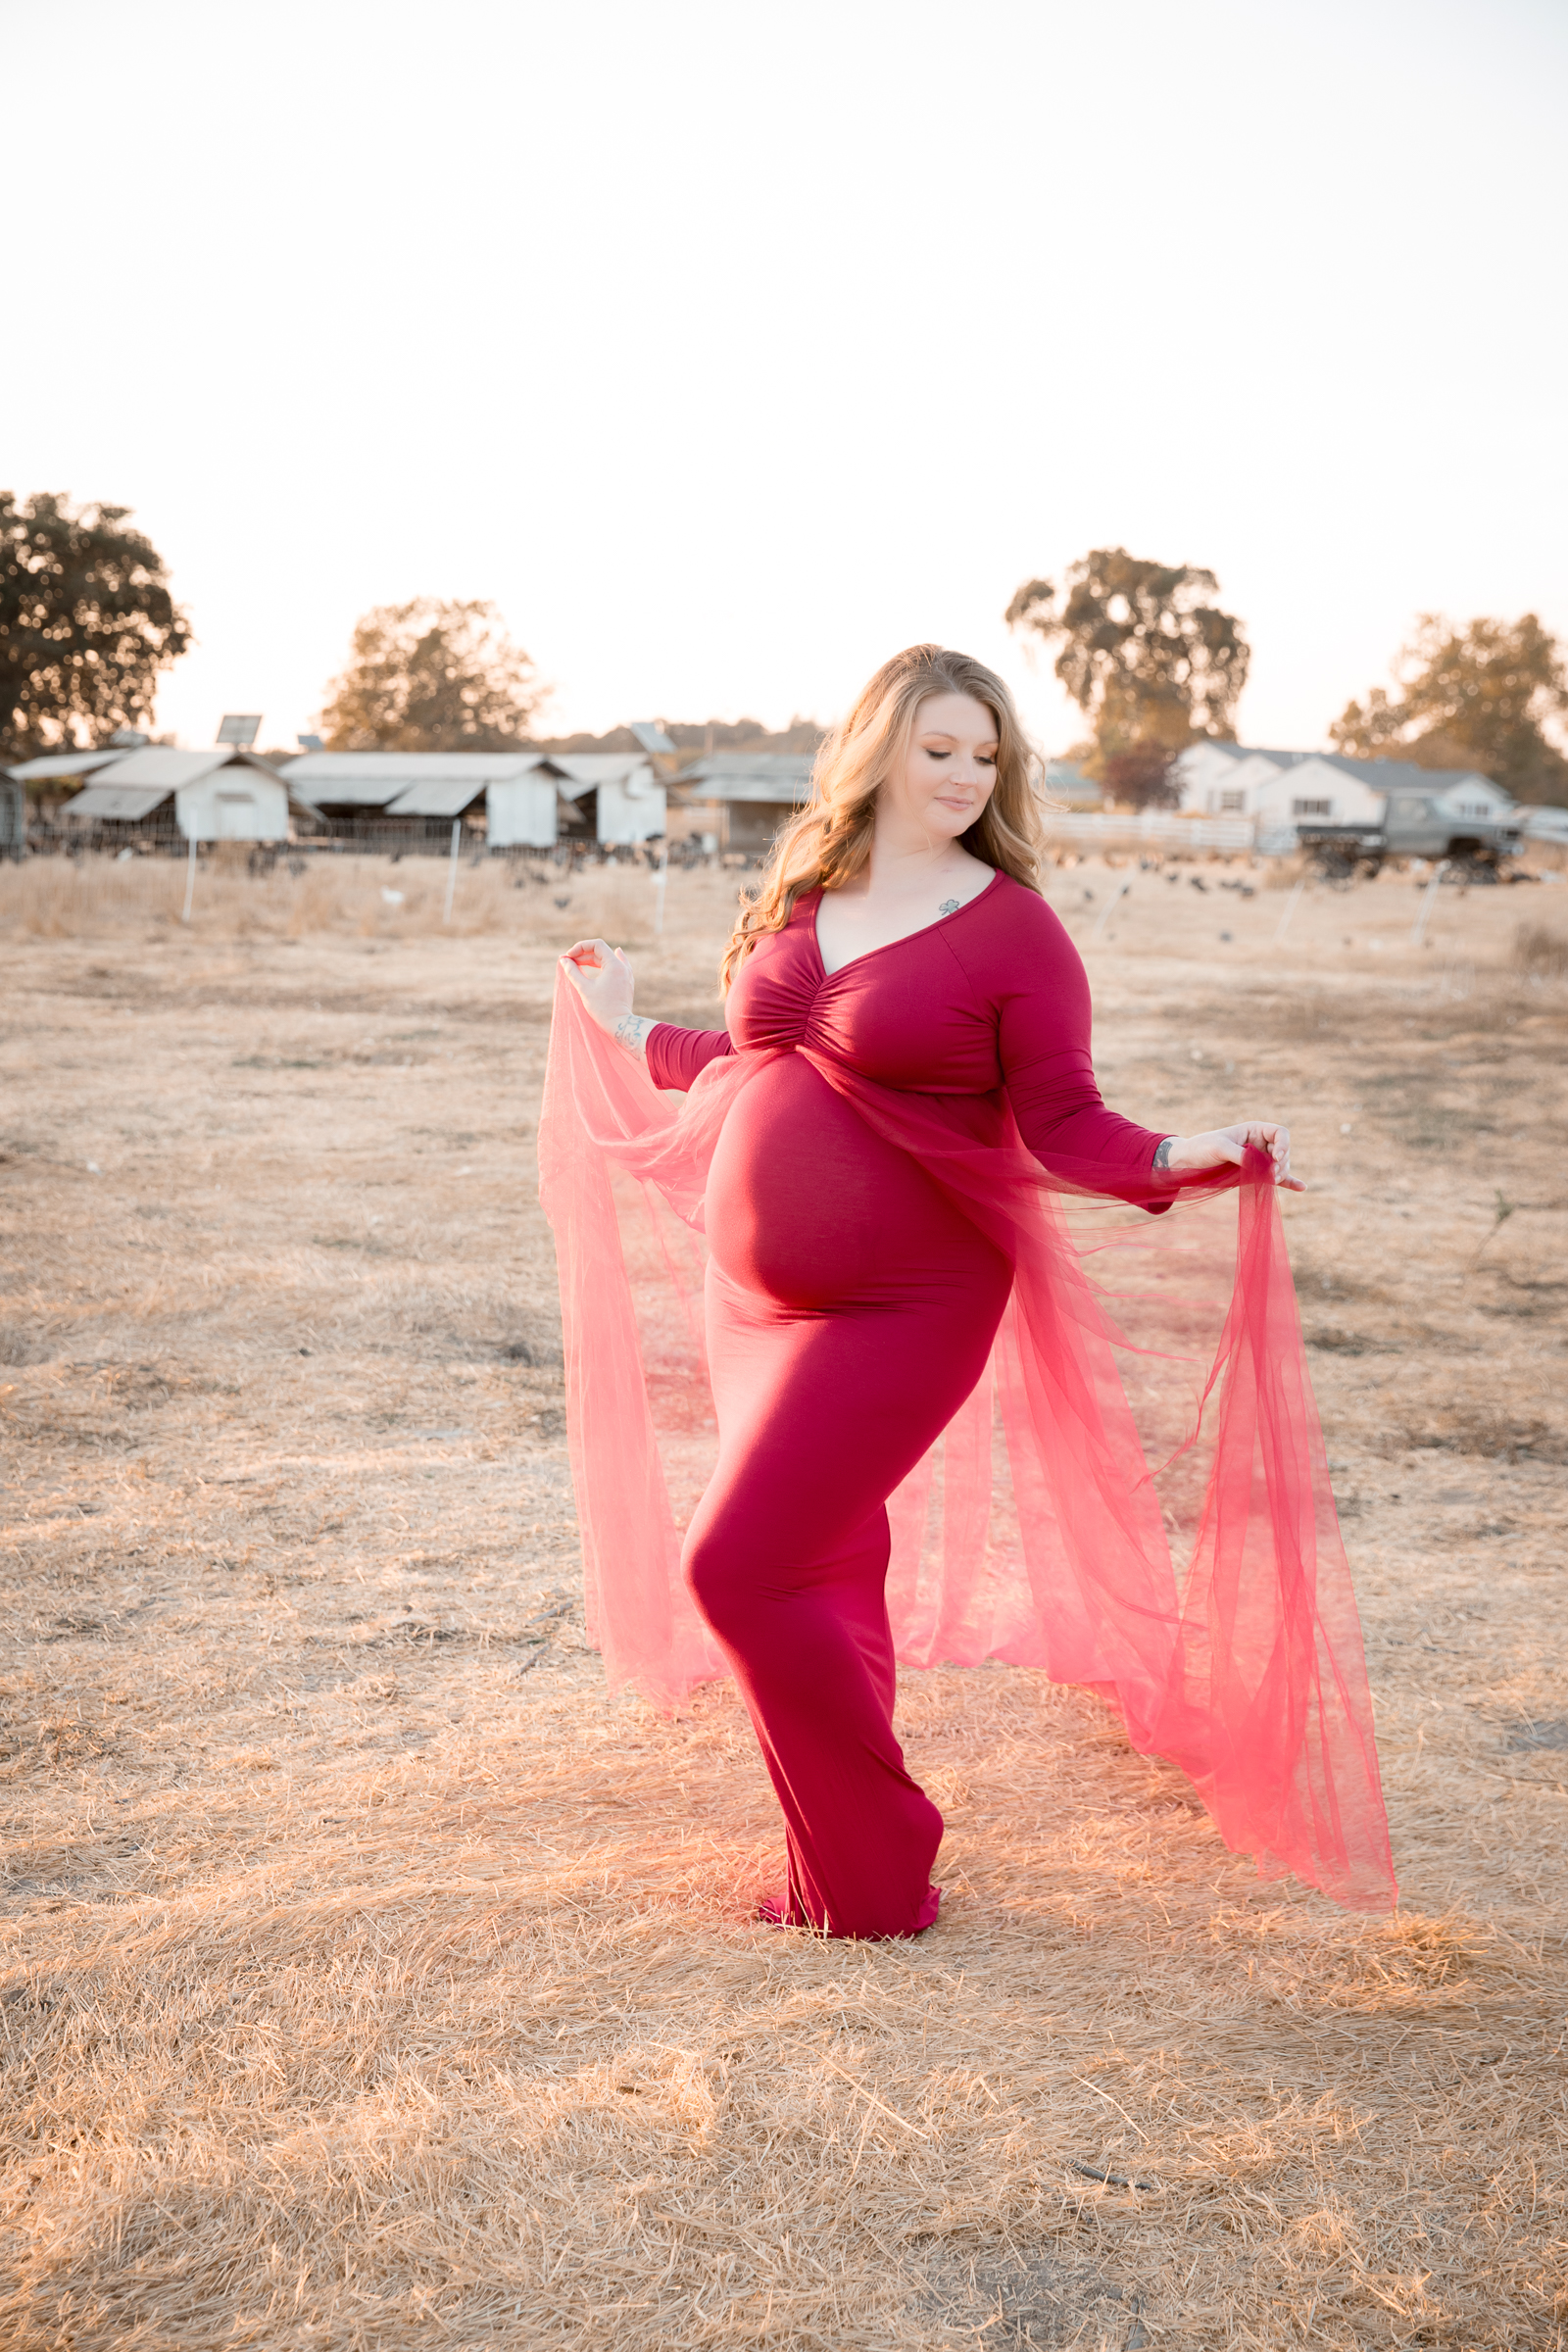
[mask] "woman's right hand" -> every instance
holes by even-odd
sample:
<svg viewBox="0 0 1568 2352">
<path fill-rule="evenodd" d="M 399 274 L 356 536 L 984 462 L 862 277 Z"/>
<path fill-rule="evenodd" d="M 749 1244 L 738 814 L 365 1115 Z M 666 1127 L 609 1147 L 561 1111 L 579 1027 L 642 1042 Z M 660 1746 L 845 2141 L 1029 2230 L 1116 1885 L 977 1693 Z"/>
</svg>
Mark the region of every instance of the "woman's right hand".
<svg viewBox="0 0 1568 2352">
<path fill-rule="evenodd" d="M 562 958 L 567 975 L 593 1019 L 612 1035 L 619 1022 L 631 1013 L 635 987 L 633 971 L 622 951 L 611 949 L 603 939 L 576 942 Z"/>
</svg>

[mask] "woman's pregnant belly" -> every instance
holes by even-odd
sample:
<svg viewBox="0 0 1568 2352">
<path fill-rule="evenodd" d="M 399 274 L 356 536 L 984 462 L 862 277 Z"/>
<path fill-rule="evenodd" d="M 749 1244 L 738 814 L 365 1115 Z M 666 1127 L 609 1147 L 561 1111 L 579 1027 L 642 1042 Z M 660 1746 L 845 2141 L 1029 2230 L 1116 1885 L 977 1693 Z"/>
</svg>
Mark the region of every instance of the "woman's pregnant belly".
<svg viewBox="0 0 1568 2352">
<path fill-rule="evenodd" d="M 734 1283 L 784 1307 L 807 1311 L 852 1302 L 906 1302 L 913 1291 L 975 1287 L 982 1312 L 1011 1280 L 1007 1261 L 908 1155 L 876 1135 L 808 1060 L 791 1053 L 770 1063 L 738 1094 L 722 1128 L 709 1172 L 705 1218 L 710 1250 L 719 1270 Z"/>
</svg>

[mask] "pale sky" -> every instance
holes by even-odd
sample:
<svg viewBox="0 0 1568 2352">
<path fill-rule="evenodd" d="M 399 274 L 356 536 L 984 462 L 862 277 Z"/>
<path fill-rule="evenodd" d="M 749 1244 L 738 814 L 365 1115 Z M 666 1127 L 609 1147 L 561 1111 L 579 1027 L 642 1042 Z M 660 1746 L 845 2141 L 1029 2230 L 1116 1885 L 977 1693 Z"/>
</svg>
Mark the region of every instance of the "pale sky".
<svg viewBox="0 0 1568 2352">
<path fill-rule="evenodd" d="M 643 717 L 834 715 L 881 659 L 921 637 L 963 648 L 1002 668 L 1051 750 L 1082 731 L 1048 670 L 1031 668 L 1000 618 L 1014 586 L 1102 544 L 1211 567 L 1254 647 L 1243 740 L 1308 747 L 1377 678 L 1420 609 L 1541 616 L 1568 637 L 1568 217 L 1564 204 L 1568 11 L 1559 0 L 836 0 L 782 6 L 606 0 L 2 0 L 11 261 L 0 484 L 128 506 L 167 559 L 200 642 L 165 684 L 156 723 L 201 746 L 225 710 L 262 710 L 266 745 L 308 729 L 365 608 L 420 594 L 492 599 L 555 688 L 550 732 Z"/>
</svg>

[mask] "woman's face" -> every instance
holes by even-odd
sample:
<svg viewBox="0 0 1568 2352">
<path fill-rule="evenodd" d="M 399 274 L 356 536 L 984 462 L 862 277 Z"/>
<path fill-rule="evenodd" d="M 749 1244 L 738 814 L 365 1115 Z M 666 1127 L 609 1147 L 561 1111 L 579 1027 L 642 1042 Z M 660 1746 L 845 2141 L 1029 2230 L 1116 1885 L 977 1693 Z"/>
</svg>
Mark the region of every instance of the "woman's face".
<svg viewBox="0 0 1568 2352">
<path fill-rule="evenodd" d="M 979 818 L 995 785 L 998 748 L 996 721 L 988 707 L 966 694 L 947 693 L 930 696 L 918 706 L 904 767 L 889 777 L 879 798 L 892 805 L 887 811 L 918 826 L 934 841 L 956 840 Z"/>
</svg>

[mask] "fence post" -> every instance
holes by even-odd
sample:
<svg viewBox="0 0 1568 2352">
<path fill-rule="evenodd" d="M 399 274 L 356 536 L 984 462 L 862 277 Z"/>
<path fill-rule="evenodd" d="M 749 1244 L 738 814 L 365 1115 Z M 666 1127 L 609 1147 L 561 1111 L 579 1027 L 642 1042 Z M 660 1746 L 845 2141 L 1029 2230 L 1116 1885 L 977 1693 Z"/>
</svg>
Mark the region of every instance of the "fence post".
<svg viewBox="0 0 1568 2352">
<path fill-rule="evenodd" d="M 1099 938 L 1111 912 L 1130 887 L 1130 880 L 1124 876 L 1102 909 L 1089 935 L 1090 943 Z"/>
<path fill-rule="evenodd" d="M 1306 886 L 1305 880 L 1301 879 L 1293 887 L 1281 915 L 1272 944 L 1277 945 L 1282 942 Z"/>
<path fill-rule="evenodd" d="M 188 925 L 191 919 L 196 872 L 198 843 L 193 834 L 188 844 L 187 882 L 181 920 Z"/>
<path fill-rule="evenodd" d="M 462 829 L 462 818 L 454 819 L 452 827 L 448 876 L 443 918 L 444 923 L 450 922 L 452 916 Z"/>
<path fill-rule="evenodd" d="M 1430 881 L 1425 889 L 1411 934 L 1411 944 L 1421 944 L 1424 932 L 1435 895 L 1448 862 L 1446 858 L 1438 861 Z"/>
</svg>

